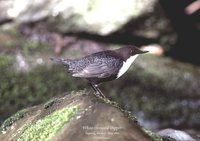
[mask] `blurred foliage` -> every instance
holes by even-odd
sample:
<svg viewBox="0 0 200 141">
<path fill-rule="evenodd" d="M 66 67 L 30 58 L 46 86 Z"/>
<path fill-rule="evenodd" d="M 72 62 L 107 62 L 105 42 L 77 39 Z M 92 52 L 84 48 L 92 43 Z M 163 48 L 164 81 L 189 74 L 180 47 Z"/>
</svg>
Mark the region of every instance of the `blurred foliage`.
<svg viewBox="0 0 200 141">
<path fill-rule="evenodd" d="M 0 79 L 0 110 L 1 120 L 22 108 L 43 102 L 54 96 L 59 93 L 62 93 L 69 90 L 75 89 L 76 87 L 73 82 L 71 84 L 72 78 L 66 75 L 65 70 L 61 68 L 57 69 L 55 65 L 52 68 L 48 67 L 46 62 L 41 65 L 36 64 L 36 60 L 40 57 L 49 59 L 48 54 L 52 54 L 53 48 L 47 43 L 42 43 L 32 40 L 28 40 L 20 34 L 14 29 L 10 30 L 1 30 L 0 39 L 1 39 L 0 46 L 1 53 L 0 54 L 0 74 L 1 72 Z M 16 59 L 19 54 L 23 57 L 24 61 L 28 64 L 29 69 L 25 71 L 20 71 L 18 64 L 20 61 Z M 56 74 L 54 76 L 50 77 L 52 74 Z"/>
<path fill-rule="evenodd" d="M 43 53 L 47 51 L 52 52 L 53 52 L 52 45 L 47 42 L 40 42 L 40 40 L 36 38 L 41 38 L 37 35 L 31 35 L 33 36 L 32 38 L 28 38 L 20 33 L 16 28 L 7 29 L 5 30 L 0 28 L 0 48 L 1 54 L 11 54 L 11 56 L 17 52 L 18 51 L 23 51 L 21 52 L 25 54 L 23 55 L 34 55 L 31 53 Z"/>
<path fill-rule="evenodd" d="M 54 66 L 50 69 L 47 68 L 47 66 L 39 66 L 31 71 L 26 73 L 22 72 L 13 71 L 13 69 L 7 69 L 9 68 L 4 65 L 8 65 L 8 62 L 4 61 L 2 60 L 6 60 L 6 56 L 5 58 L 1 57 L 1 61 L 4 66 L 0 66 L 0 68 L 4 68 L 0 70 L 2 75 L 0 75 L 0 82 L 1 80 L 0 91 L 1 96 L 0 103 L 0 112 L 1 118 L 18 110 L 24 107 L 33 105 L 41 103 L 58 94 L 63 92 L 73 90 L 71 89 L 76 89 L 77 87 L 70 76 L 66 74 L 64 69 L 60 67 Z"/>
<path fill-rule="evenodd" d="M 6 73 L 6 72 L 10 67 L 12 63 L 14 58 L 10 56 L 2 55 L 0 57 L 0 70 Z"/>
<path fill-rule="evenodd" d="M 41 43 L 34 41 L 27 41 L 29 42 L 25 42 L 22 48 L 22 52 L 23 54 L 28 56 L 29 55 L 33 53 L 38 53 L 39 50 L 41 54 L 41 50 L 43 53 L 49 50 L 49 44 L 45 43 Z"/>
</svg>

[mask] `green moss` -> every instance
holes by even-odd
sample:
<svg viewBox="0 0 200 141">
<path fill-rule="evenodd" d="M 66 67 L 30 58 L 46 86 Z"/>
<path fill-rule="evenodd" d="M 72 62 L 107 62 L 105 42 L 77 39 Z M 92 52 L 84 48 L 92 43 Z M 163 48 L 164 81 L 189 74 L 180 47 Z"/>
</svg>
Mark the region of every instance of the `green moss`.
<svg viewBox="0 0 200 141">
<path fill-rule="evenodd" d="M 44 104 L 44 109 L 48 109 L 50 107 L 55 103 L 55 99 L 52 99 L 50 100 Z"/>
<path fill-rule="evenodd" d="M 1 53 L 6 53 L 4 54 L 10 53 L 15 54 L 15 52 L 22 52 L 22 54 L 28 56 L 32 55 L 36 53 L 39 54 L 43 53 L 52 52 L 53 50 L 53 49 L 52 45 L 46 42 L 42 42 L 35 40 L 30 39 L 32 38 L 28 38 L 22 35 L 18 30 L 14 29 L 6 30 L 2 30 L 0 27 L 0 45 L 6 48 L 0 48 Z M 1 34 L 4 38 L 1 41 Z M 38 37 L 41 35 L 37 35 Z M 5 39 L 6 37 L 6 41 Z"/>
<path fill-rule="evenodd" d="M 6 69 L 11 65 L 13 61 L 13 57 L 12 56 L 0 55 L 0 70 L 2 71 Z"/>
<path fill-rule="evenodd" d="M 119 105 L 120 104 L 114 101 L 111 101 L 107 98 L 103 98 L 100 96 L 96 95 L 99 99 L 110 105 L 112 105 L 112 106 L 117 108 L 127 116 L 127 117 L 135 122 L 138 122 L 136 117 L 132 115 L 130 111 L 125 110 Z"/>
<path fill-rule="evenodd" d="M 22 110 L 18 112 L 12 116 L 8 118 L 8 119 L 3 122 L 0 128 L 0 132 L 6 131 L 8 127 L 12 126 L 13 124 L 14 123 L 20 119 L 24 117 L 28 114 L 28 111 L 25 109 Z"/>
<path fill-rule="evenodd" d="M 17 28 L 9 29 L 5 29 L 5 30 L 1 28 L 0 27 L 0 44 L 3 48 L 0 49 L 1 51 L 1 53 L 10 53 L 15 51 L 13 50 L 16 50 L 20 48 L 21 44 L 23 44 L 25 40 L 26 39 L 22 38 L 21 34 L 15 29 Z M 2 35 L 3 38 L 1 38 Z"/>
<path fill-rule="evenodd" d="M 163 141 L 163 139 L 158 136 L 154 133 L 149 130 L 148 130 L 144 128 L 142 128 L 143 131 L 155 141 Z"/>
<path fill-rule="evenodd" d="M 40 53 L 41 55 L 41 52 L 46 53 L 51 51 L 53 47 L 51 47 L 51 45 L 47 43 L 41 43 L 36 41 L 28 40 L 30 41 L 25 41 L 22 48 L 22 51 L 24 55 L 29 56 L 30 54 L 33 55 L 35 53 Z"/>
<path fill-rule="evenodd" d="M 30 126 L 24 131 L 23 132 L 18 139 L 18 141 L 25 141 L 29 140 L 34 141 L 42 140 L 43 141 L 47 141 L 51 139 L 59 130 L 63 128 L 63 126 L 69 122 L 74 116 L 78 110 L 78 108 L 77 106 L 73 106 L 75 107 L 66 108 L 56 111 L 50 115 L 49 115 L 42 119 L 37 121 L 36 123 Z"/>
<path fill-rule="evenodd" d="M 73 78 L 69 75 L 68 76 L 62 67 L 60 67 L 54 66 L 50 68 L 46 66 L 39 66 L 28 72 L 18 72 L 14 71 L 14 72 L 10 69 L 4 73 L 5 75 L 0 75 L 0 80 L 1 83 L 0 88 L 0 92 L 1 96 L 0 101 L 0 114 L 3 119 L 7 117 L 10 113 L 14 113 L 20 109 L 21 109 L 28 106 L 32 106 L 37 104 L 42 103 L 55 96 L 63 93 L 67 91 L 73 90 L 77 89 L 77 84 L 81 84 L 79 83 L 81 82 L 75 83 Z M 3 70 L 0 70 L 0 74 L 1 74 Z"/>
</svg>

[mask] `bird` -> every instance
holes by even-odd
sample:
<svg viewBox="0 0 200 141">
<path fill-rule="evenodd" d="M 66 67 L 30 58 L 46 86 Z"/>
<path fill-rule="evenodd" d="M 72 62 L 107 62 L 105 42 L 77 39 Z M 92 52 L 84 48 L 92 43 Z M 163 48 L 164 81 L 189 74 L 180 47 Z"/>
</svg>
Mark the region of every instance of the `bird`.
<svg viewBox="0 0 200 141">
<path fill-rule="evenodd" d="M 89 55 L 82 58 L 75 59 L 53 58 L 49 58 L 53 61 L 63 65 L 66 67 L 68 73 L 69 73 L 74 77 L 84 78 L 88 80 L 90 84 L 98 96 L 105 98 L 104 94 L 102 92 L 99 88 L 98 85 L 103 82 L 114 80 L 119 78 L 126 72 L 137 57 L 141 54 L 147 53 L 149 51 L 144 51 L 133 45 L 127 45 L 118 49 L 112 50 L 107 50 L 94 53 Z"/>
</svg>

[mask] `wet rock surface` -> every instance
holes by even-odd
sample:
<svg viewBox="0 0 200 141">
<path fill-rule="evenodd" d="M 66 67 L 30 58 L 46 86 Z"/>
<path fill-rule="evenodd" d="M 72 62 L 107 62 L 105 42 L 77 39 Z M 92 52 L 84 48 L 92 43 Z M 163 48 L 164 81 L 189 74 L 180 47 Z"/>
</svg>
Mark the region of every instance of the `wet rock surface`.
<svg viewBox="0 0 200 141">
<path fill-rule="evenodd" d="M 95 141 L 99 140 L 120 141 L 136 141 L 140 140 L 145 141 L 150 141 L 154 140 L 142 130 L 138 123 L 134 120 L 130 118 L 119 109 L 114 106 L 105 103 L 99 99 L 95 97 L 92 93 L 85 91 L 67 93 L 65 97 L 55 98 L 41 105 L 35 106 L 19 112 L 5 121 L 2 125 L 1 128 L 0 140 L 37 140 L 52 139 L 58 141 L 68 141 L 77 140 L 86 141 L 90 140 Z M 158 137 L 155 140 L 160 140 Z"/>
<path fill-rule="evenodd" d="M 197 141 L 190 136 L 190 135 L 183 131 L 171 129 L 165 129 L 160 131 L 156 134 L 162 137 L 164 141 Z"/>
</svg>

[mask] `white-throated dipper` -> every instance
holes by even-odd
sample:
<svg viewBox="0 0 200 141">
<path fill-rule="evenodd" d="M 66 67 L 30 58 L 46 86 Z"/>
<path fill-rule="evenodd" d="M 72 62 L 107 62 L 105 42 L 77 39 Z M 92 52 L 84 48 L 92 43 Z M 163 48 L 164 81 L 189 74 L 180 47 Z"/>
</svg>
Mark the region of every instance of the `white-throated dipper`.
<svg viewBox="0 0 200 141">
<path fill-rule="evenodd" d="M 73 59 L 75 60 L 67 59 L 60 59 L 52 58 L 50 59 L 64 65 L 67 69 L 69 73 L 71 73 L 73 77 L 75 77 L 86 78 L 90 83 L 93 89 L 105 98 L 105 97 L 98 87 L 99 83 L 116 79 L 122 76 L 128 69 L 139 54 L 143 54 L 149 51 L 143 51 L 136 47 L 131 45 L 114 50 L 108 50 L 95 53 L 92 54 L 79 59 Z"/>
</svg>

